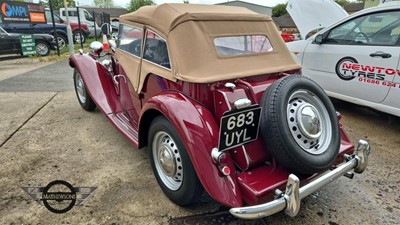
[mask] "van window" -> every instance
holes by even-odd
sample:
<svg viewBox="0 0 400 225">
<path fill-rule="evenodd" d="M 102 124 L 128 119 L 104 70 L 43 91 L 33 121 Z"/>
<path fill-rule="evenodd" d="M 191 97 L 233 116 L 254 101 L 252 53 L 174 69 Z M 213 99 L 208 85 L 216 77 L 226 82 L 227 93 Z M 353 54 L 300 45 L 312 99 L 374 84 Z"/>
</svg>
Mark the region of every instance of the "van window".
<svg viewBox="0 0 400 225">
<path fill-rule="evenodd" d="M 91 14 L 86 11 L 82 11 L 84 12 L 85 19 L 89 21 L 94 21 L 94 20 Z"/>
<path fill-rule="evenodd" d="M 46 10 L 45 13 L 46 19 L 48 23 L 52 23 L 52 21 L 51 12 Z M 56 23 L 63 23 L 63 21 L 57 14 L 53 14 L 55 22 Z"/>
<path fill-rule="evenodd" d="M 121 24 L 120 29 L 120 31 L 118 39 L 118 48 L 135 56 L 140 57 L 141 51 L 141 45 L 143 33 L 143 30 L 139 28 L 123 24 Z"/>
</svg>

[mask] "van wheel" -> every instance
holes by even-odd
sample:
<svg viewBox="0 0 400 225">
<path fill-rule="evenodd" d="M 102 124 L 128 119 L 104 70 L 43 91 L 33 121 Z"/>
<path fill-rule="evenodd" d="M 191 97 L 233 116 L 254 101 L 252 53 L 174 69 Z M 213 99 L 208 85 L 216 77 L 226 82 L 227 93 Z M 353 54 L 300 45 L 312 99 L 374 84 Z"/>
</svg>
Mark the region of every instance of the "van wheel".
<svg viewBox="0 0 400 225">
<path fill-rule="evenodd" d="M 151 164 L 153 171 L 158 183 L 165 194 L 170 200 L 179 205 L 188 205 L 196 202 L 203 190 L 202 186 L 192 165 L 191 160 L 175 128 L 171 125 L 169 121 L 162 116 L 160 116 L 154 119 L 150 127 L 148 141 L 149 139 L 150 156 Z"/>
</svg>

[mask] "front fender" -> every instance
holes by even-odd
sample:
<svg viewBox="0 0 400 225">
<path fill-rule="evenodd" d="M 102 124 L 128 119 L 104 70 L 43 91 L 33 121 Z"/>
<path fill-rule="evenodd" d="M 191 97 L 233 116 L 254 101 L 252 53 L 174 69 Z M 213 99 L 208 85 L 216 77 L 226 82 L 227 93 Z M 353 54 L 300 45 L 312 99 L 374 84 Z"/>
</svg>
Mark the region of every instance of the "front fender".
<svg viewBox="0 0 400 225">
<path fill-rule="evenodd" d="M 108 114 L 123 111 L 115 91 L 111 76 L 105 68 L 97 61 L 88 55 L 84 54 L 77 54 L 73 55 L 69 58 L 69 65 L 77 70 L 80 74 L 84 82 L 86 90 L 88 91 L 92 99 L 103 113 Z"/>
<path fill-rule="evenodd" d="M 143 132 L 142 128 L 144 123 L 150 124 L 148 120 L 141 118 L 145 118 L 146 112 L 157 110 L 164 115 L 177 130 L 181 139 L 185 146 L 200 181 L 205 189 L 212 198 L 220 203 L 229 207 L 242 206 L 242 196 L 237 181 L 236 171 L 232 160 L 228 160 L 227 164 L 230 168 L 232 172 L 229 176 L 222 175 L 211 157 L 211 152 L 213 148 L 218 147 L 219 133 L 219 127 L 217 122 L 209 110 L 202 105 L 178 92 L 171 91 L 167 91 L 151 98 L 144 106 L 142 112 L 139 126 L 141 127 L 139 132 Z"/>
</svg>

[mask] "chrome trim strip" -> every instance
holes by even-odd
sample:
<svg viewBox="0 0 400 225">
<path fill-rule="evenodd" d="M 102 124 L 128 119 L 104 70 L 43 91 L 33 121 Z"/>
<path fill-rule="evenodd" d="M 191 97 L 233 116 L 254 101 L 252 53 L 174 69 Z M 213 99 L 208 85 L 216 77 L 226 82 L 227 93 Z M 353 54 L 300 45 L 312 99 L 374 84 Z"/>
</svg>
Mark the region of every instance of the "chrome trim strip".
<svg viewBox="0 0 400 225">
<path fill-rule="evenodd" d="M 225 93 L 226 92 L 224 92 L 220 90 L 216 90 L 216 91 L 221 93 L 223 96 L 225 100 L 225 102 L 227 105 L 229 110 L 232 110 L 232 108 L 230 104 L 229 105 L 229 101 Z"/>
<path fill-rule="evenodd" d="M 138 133 L 132 129 L 127 125 L 125 121 L 123 121 L 123 118 L 120 118 L 119 114 L 115 115 L 116 114 L 112 114 L 110 117 L 117 123 L 119 124 L 121 128 L 131 136 L 134 140 L 138 141 Z"/>
<path fill-rule="evenodd" d="M 275 200 L 263 204 L 245 207 L 232 208 L 229 210 L 232 215 L 242 219 L 257 219 L 272 215 L 278 212 L 285 210 L 286 214 L 292 217 L 296 216 L 300 207 L 300 200 L 311 194 L 333 181 L 346 174 L 352 169 L 356 172 L 361 170 L 360 174 L 366 168 L 368 160 L 367 160 L 371 150 L 369 145 L 365 140 L 360 140 L 353 156 L 347 157 L 348 161 L 327 173 L 300 188 L 299 187 L 299 179 L 293 174 L 289 175 L 288 181 L 285 194 L 281 195 Z M 282 193 L 281 191 L 277 190 L 276 193 Z"/>
</svg>

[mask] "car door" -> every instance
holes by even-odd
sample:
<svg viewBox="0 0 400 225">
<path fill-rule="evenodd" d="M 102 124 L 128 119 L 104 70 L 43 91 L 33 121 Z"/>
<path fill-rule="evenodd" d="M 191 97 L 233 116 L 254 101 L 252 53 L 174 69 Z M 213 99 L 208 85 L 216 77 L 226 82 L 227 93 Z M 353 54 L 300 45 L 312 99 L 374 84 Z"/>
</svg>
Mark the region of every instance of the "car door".
<svg viewBox="0 0 400 225">
<path fill-rule="evenodd" d="M 114 75 L 113 79 L 117 94 L 119 97 L 120 102 L 123 108 L 128 114 L 134 122 L 138 122 L 138 111 L 140 111 L 141 103 L 137 91 L 137 86 L 139 82 L 139 74 L 140 70 L 143 35 L 143 28 L 124 24 L 121 24 L 117 47 L 115 55 L 117 60 L 118 74 Z"/>
<path fill-rule="evenodd" d="M 1 27 L 0 30 L 0 53 L 19 53 L 21 49 L 20 41 L 19 40 L 19 36 L 15 35 L 11 35 L 6 33 Z"/>
<path fill-rule="evenodd" d="M 400 21 L 400 11 L 385 11 L 383 12 L 376 12 L 350 19 L 328 30 L 322 34 L 323 38 L 321 43 L 312 42 L 307 45 L 304 55 L 303 62 L 303 74 L 310 77 L 323 87 L 331 96 L 351 101 L 358 101 L 354 99 L 359 99 L 377 103 L 383 101 L 387 95 L 390 87 L 386 84 L 393 81 L 398 66 L 400 51 L 398 43 L 399 36 L 397 31 Z"/>
</svg>

